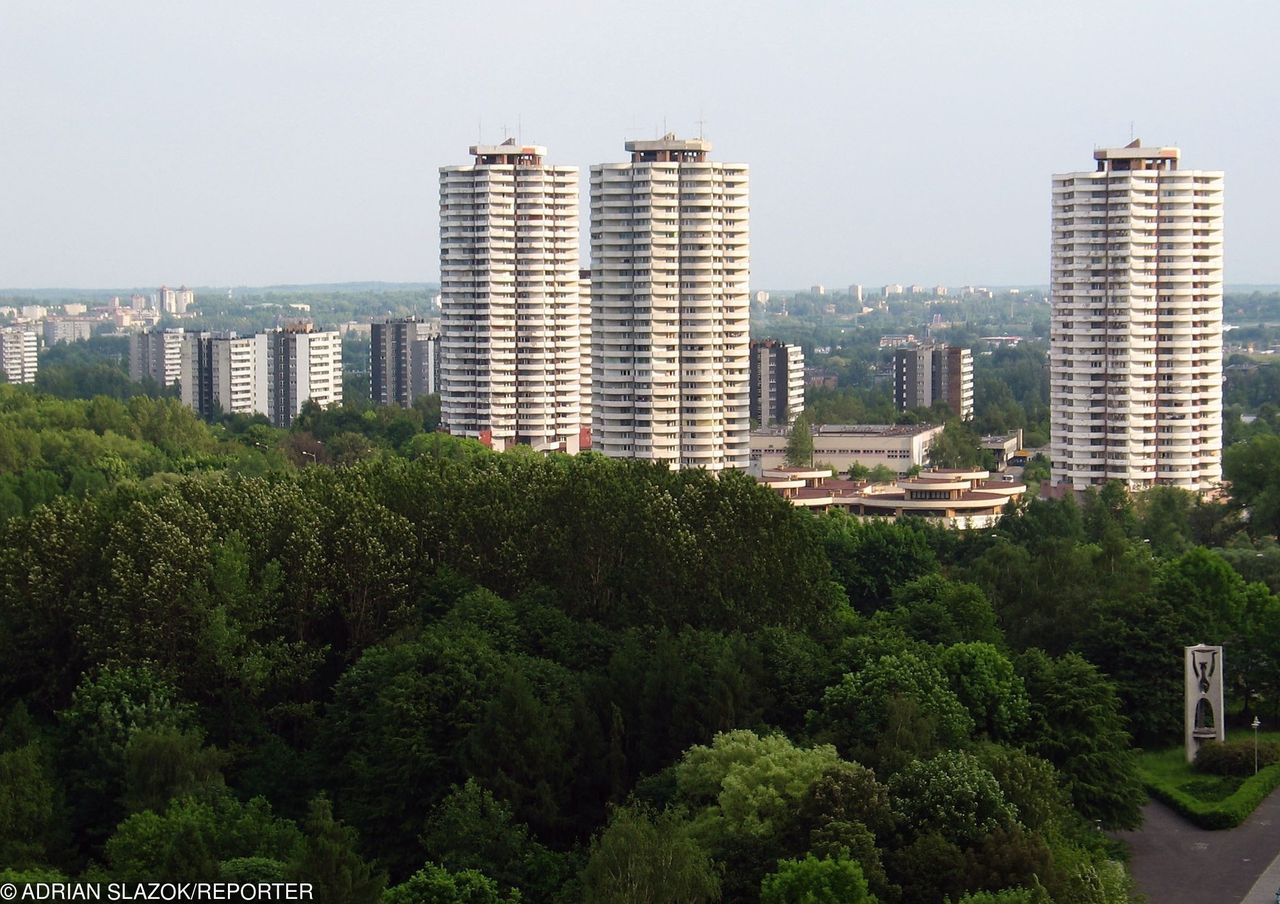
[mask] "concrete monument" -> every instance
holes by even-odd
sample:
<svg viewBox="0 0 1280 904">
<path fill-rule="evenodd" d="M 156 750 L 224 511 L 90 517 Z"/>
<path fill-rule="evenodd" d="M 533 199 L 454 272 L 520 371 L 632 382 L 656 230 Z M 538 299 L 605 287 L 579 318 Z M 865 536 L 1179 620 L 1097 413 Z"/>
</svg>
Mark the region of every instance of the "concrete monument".
<svg viewBox="0 0 1280 904">
<path fill-rule="evenodd" d="M 1192 762 L 1201 745 L 1210 740 L 1225 741 L 1224 676 L 1223 648 L 1219 646 L 1199 645 L 1185 648 L 1185 740 L 1187 761 Z"/>
</svg>

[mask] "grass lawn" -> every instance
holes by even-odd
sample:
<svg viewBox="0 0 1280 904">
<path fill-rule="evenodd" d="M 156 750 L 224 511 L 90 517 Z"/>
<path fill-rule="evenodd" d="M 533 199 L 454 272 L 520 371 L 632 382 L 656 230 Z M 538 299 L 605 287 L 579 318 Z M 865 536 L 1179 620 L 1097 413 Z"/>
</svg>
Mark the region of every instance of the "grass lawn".
<svg viewBox="0 0 1280 904">
<path fill-rule="evenodd" d="M 1138 768 L 1142 781 L 1150 794 L 1173 808 L 1195 824 L 1207 829 L 1230 828 L 1240 824 L 1280 783 L 1280 763 L 1264 768 L 1255 776 L 1235 777 L 1210 775 L 1196 772 L 1185 760 L 1184 748 L 1180 746 L 1158 751 L 1144 751 L 1139 755 Z M 1230 730 L 1227 740 L 1249 742 L 1253 741 L 1253 731 L 1245 728 Z M 1258 733 L 1259 741 L 1280 742 L 1280 731 Z"/>
</svg>

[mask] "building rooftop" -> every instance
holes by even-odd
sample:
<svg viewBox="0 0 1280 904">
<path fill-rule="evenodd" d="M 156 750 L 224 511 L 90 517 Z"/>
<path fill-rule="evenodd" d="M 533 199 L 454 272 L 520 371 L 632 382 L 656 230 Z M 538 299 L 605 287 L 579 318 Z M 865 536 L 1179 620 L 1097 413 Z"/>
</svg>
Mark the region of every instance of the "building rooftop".
<svg viewBox="0 0 1280 904">
<path fill-rule="evenodd" d="M 625 142 L 625 149 L 632 154 L 632 162 L 659 161 L 702 162 L 712 147 L 710 142 L 703 139 L 678 139 L 674 133 L 667 133 L 661 139 L 649 140 L 633 140 Z"/>
<path fill-rule="evenodd" d="M 539 165 L 547 152 L 546 147 L 542 146 L 518 144 L 514 138 L 509 138 L 499 145 L 477 145 L 469 147 L 469 153 L 476 158 L 475 165 Z"/>
<path fill-rule="evenodd" d="M 1142 147 L 1139 138 L 1122 148 L 1099 148 L 1094 151 L 1094 158 L 1098 163 L 1098 171 L 1112 170 L 1177 169 L 1181 151 L 1174 147 Z"/>
<path fill-rule="evenodd" d="M 939 425 L 928 424 L 908 425 L 837 425 L 826 424 L 813 426 L 813 434 L 819 436 L 913 436 L 925 434 L 940 429 Z M 784 425 L 756 428 L 751 431 L 754 436 L 784 436 L 789 435 L 791 428 Z"/>
</svg>

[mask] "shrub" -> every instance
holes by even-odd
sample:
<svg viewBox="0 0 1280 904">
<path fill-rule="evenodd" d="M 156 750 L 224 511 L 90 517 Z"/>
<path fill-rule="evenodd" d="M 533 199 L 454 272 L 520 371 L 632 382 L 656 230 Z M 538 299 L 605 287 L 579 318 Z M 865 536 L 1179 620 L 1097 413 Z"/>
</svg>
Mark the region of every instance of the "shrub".
<svg viewBox="0 0 1280 904">
<path fill-rule="evenodd" d="M 1255 770 L 1255 749 L 1253 741 L 1234 741 L 1220 742 L 1212 741 L 1203 745 L 1196 754 L 1194 765 L 1196 771 L 1215 775 L 1234 776 L 1251 776 Z M 1257 744 L 1257 767 L 1262 768 L 1280 761 L 1280 745 L 1273 742 L 1262 742 Z"/>
</svg>

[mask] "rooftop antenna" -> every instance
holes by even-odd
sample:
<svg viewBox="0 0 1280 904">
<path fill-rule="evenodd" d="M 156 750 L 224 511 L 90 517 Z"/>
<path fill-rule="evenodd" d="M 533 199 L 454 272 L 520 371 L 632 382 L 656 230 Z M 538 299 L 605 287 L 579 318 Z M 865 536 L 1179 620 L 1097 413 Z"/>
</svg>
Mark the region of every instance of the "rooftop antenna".
<svg viewBox="0 0 1280 904">
<path fill-rule="evenodd" d="M 697 120 L 699 128 L 699 139 L 703 140 L 705 136 L 704 135 L 705 118 L 703 116 L 703 111 L 700 110 L 699 120 Z"/>
<path fill-rule="evenodd" d="M 1131 120 L 1130 125 L 1130 141 L 1134 140 L 1134 133 L 1135 129 L 1133 120 Z"/>
</svg>

